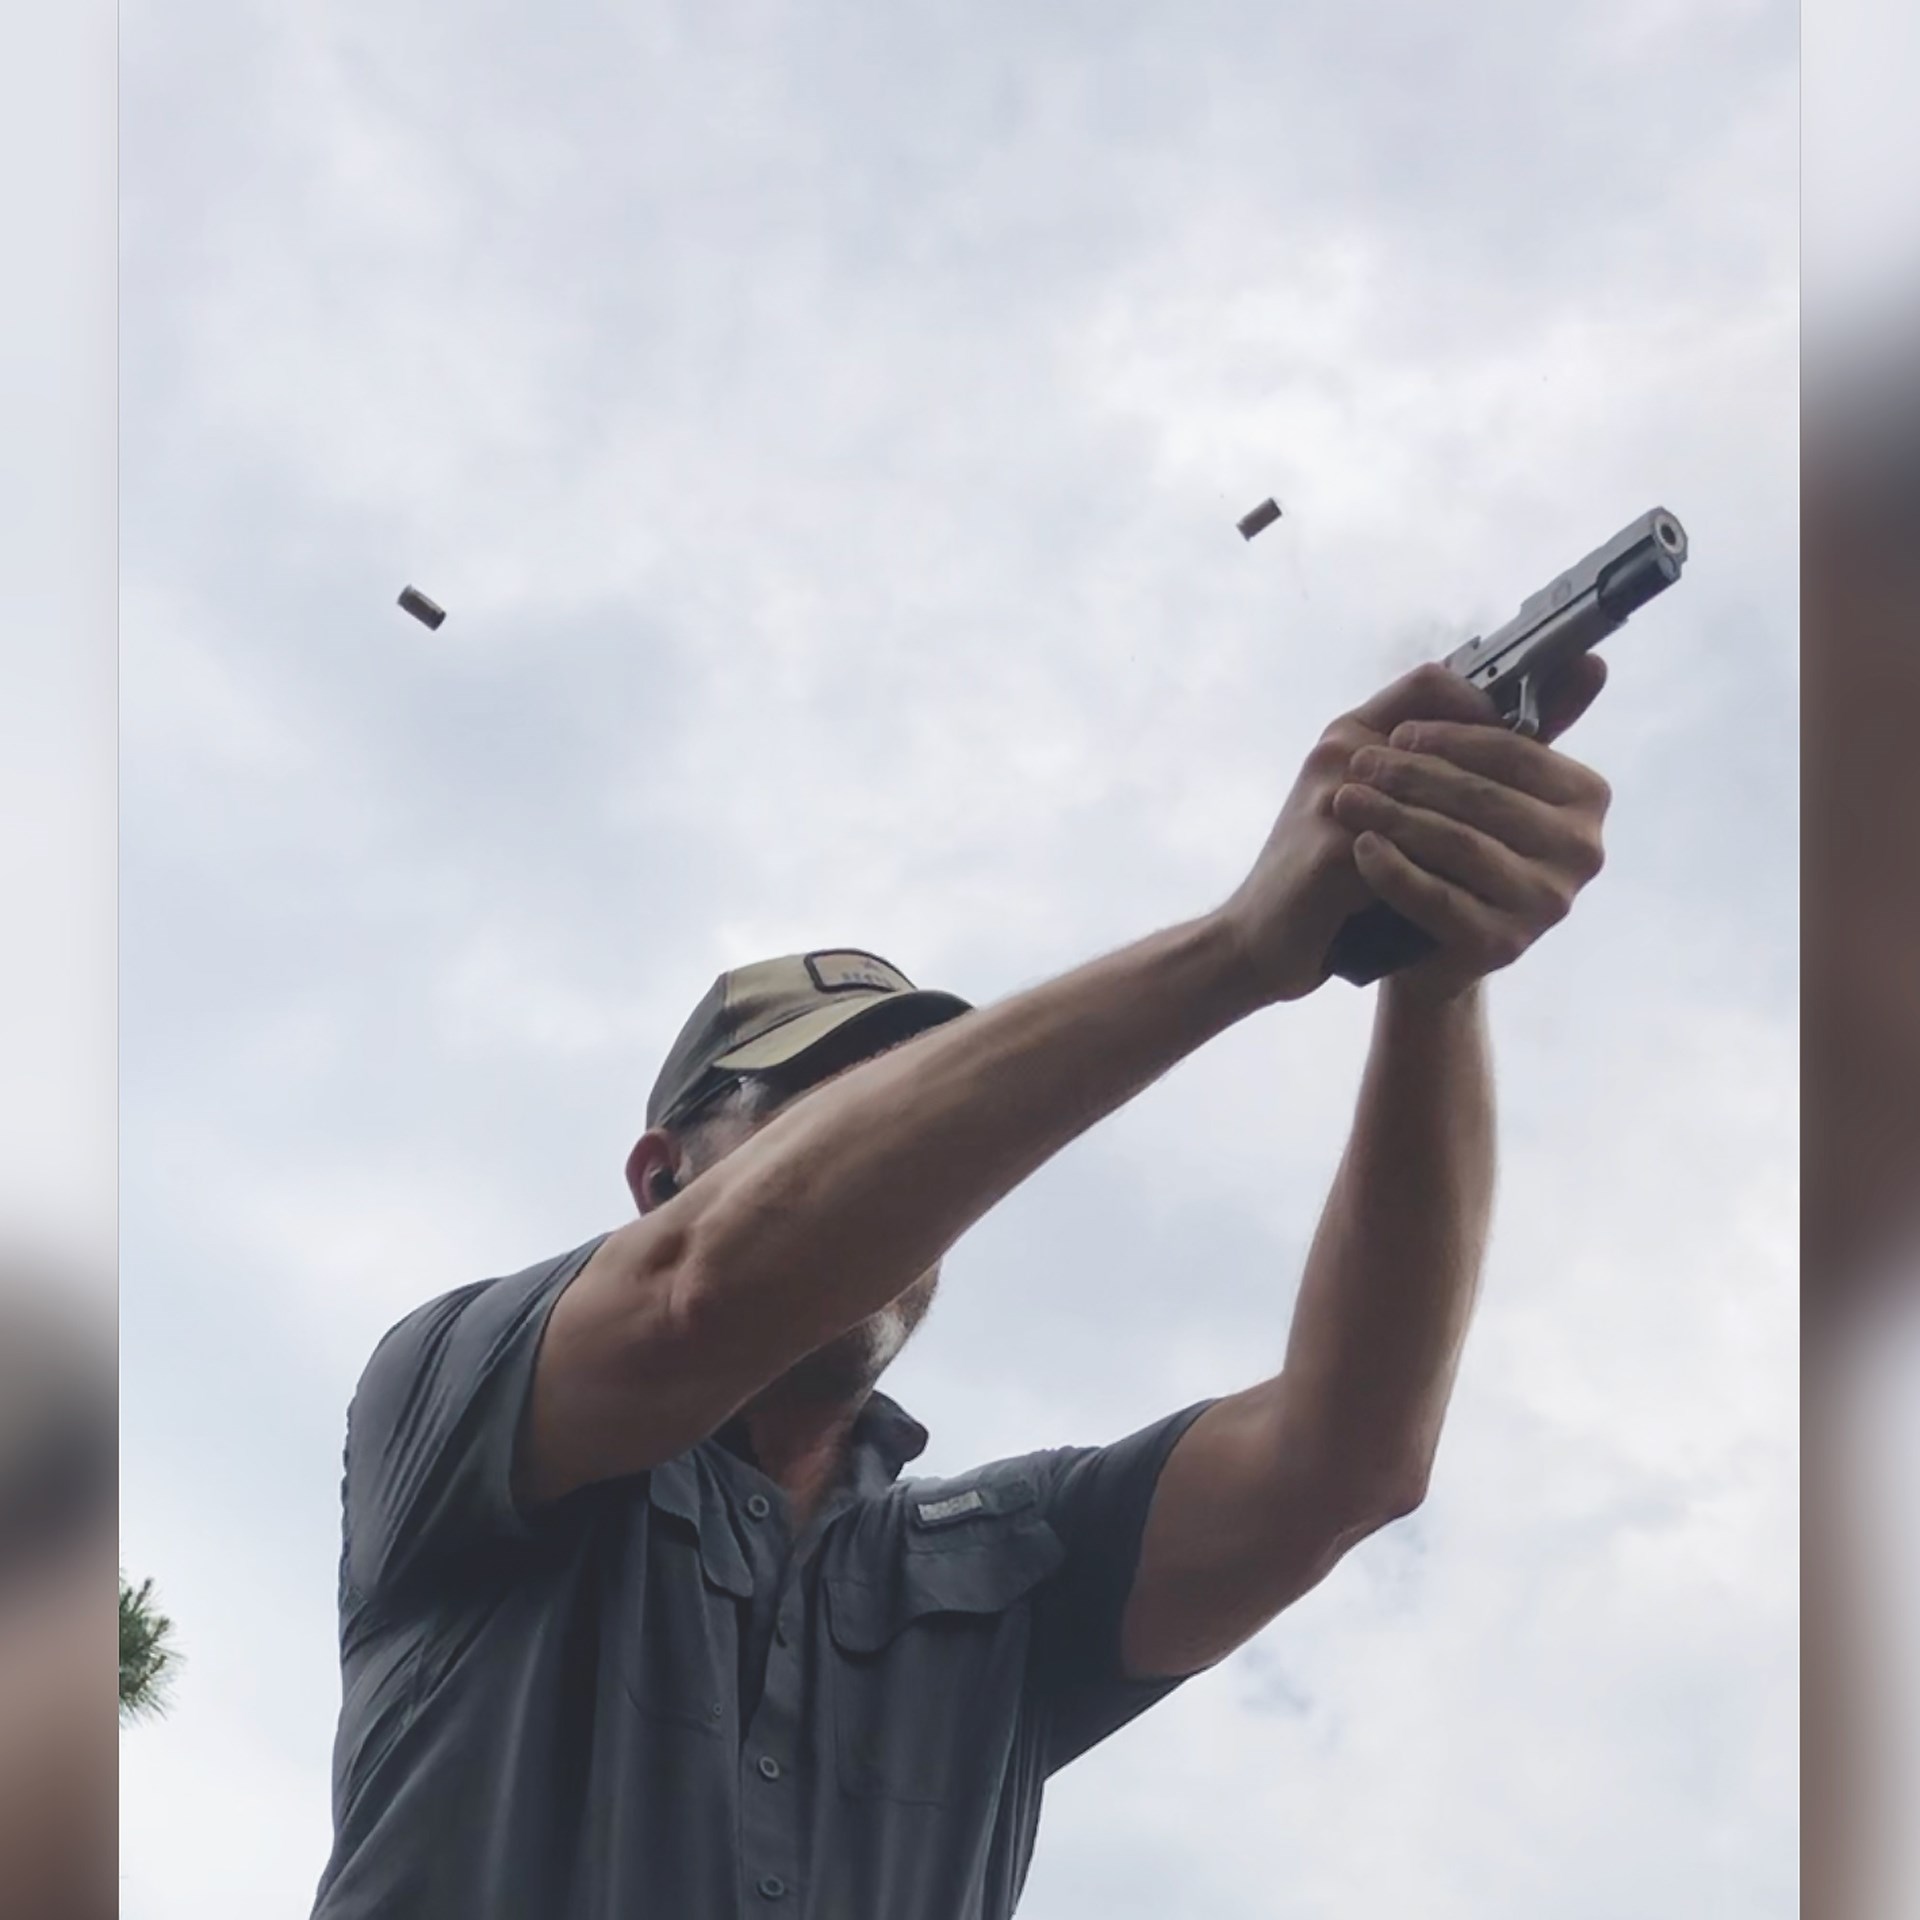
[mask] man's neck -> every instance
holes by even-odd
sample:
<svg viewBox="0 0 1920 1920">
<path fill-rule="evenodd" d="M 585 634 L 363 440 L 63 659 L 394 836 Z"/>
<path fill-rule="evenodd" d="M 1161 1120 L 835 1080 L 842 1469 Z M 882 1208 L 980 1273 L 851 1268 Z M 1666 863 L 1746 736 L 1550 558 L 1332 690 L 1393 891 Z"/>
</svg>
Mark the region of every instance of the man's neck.
<svg viewBox="0 0 1920 1920">
<path fill-rule="evenodd" d="M 783 1489 L 792 1505 L 796 1527 L 804 1527 L 843 1475 L 850 1448 L 852 1431 L 871 1389 L 852 1400 L 822 1400 L 780 1391 L 784 1383 L 777 1383 L 740 1414 L 759 1469 Z"/>
</svg>

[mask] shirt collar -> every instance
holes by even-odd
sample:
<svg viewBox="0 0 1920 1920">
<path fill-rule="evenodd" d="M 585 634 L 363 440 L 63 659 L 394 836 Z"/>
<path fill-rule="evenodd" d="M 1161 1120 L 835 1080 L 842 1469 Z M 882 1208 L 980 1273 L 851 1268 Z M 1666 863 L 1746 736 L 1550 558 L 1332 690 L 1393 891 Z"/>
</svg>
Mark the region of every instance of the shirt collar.
<svg viewBox="0 0 1920 1920">
<path fill-rule="evenodd" d="M 905 1466 L 923 1453 L 929 1442 L 929 1431 L 888 1396 L 875 1390 L 854 1423 L 853 1440 L 856 1448 L 870 1449 L 884 1466 L 888 1481 L 896 1479 Z"/>
<path fill-rule="evenodd" d="M 851 1477 L 857 1482 L 884 1486 L 896 1480 L 905 1466 L 923 1453 L 929 1442 L 928 1431 L 886 1394 L 873 1391 L 856 1419 L 850 1435 Z M 713 1436 L 734 1457 L 759 1470 L 746 1421 L 737 1415 Z"/>
</svg>

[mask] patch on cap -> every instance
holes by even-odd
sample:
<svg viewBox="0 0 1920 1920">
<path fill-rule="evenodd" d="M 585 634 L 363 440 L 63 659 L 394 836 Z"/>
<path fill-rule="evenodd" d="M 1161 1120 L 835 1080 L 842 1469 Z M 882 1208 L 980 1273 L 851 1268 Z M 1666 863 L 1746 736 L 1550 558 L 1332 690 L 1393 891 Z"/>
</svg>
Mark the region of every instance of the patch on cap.
<svg viewBox="0 0 1920 1920">
<path fill-rule="evenodd" d="M 912 985 L 903 975 L 876 956 L 856 950 L 831 950 L 805 954 L 804 963 L 816 987 L 822 992 L 861 991 L 912 991 Z"/>
</svg>

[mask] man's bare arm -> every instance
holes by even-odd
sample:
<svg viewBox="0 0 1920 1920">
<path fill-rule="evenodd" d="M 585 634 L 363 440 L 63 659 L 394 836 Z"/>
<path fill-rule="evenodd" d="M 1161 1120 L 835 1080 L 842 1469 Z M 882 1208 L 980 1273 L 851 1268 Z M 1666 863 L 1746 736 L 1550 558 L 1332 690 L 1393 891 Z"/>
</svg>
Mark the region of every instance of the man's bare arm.
<svg viewBox="0 0 1920 1920">
<path fill-rule="evenodd" d="M 1605 668 L 1587 655 L 1556 689 L 1540 741 L 1481 726 L 1398 724 L 1383 748 L 1356 752 L 1332 812 L 1357 832 L 1354 858 L 1381 897 L 1434 939 L 1432 955 L 1381 988 L 1373 1044 L 1352 1135 L 1303 1276 L 1282 1372 L 1197 1419 L 1170 1456 L 1157 1487 L 1123 1628 L 1123 1658 L 1136 1675 L 1189 1673 L 1225 1655 L 1323 1578 L 1351 1546 L 1423 1499 L 1473 1305 L 1491 1201 L 1494 1153 L 1492 1082 L 1478 980 L 1516 958 L 1562 917 L 1601 864 L 1601 827 L 1610 795 L 1600 776 L 1548 748 L 1600 691 Z"/>
<path fill-rule="evenodd" d="M 897 1298 L 980 1217 L 1061 1148 L 1239 1018 L 1318 988 L 1337 929 L 1374 894 L 1356 869 L 1353 831 L 1334 816 L 1334 799 L 1355 752 L 1409 719 L 1485 723 L 1494 711 L 1486 697 L 1441 667 L 1420 668 L 1332 726 L 1312 752 L 1248 877 L 1220 909 L 927 1033 L 803 1096 L 661 1207 L 609 1238 L 555 1306 L 542 1347 L 518 1456 L 516 1491 L 524 1507 L 666 1460 L 707 1435 L 794 1363 Z"/>
<path fill-rule="evenodd" d="M 946 1024 L 841 1075 L 795 1102 L 666 1204 L 610 1236 L 555 1306 L 541 1350 L 515 1478 L 522 1506 L 534 1507 L 590 1482 L 642 1470 L 702 1439 L 790 1366 L 896 1298 L 988 1210 L 1061 1148 L 1263 1001 L 1238 931 L 1221 915 L 1164 931 L 1040 986 Z"/>
<path fill-rule="evenodd" d="M 1373 1043 L 1352 1135 L 1305 1267 L 1282 1373 L 1202 1414 L 1170 1456 L 1157 1488 L 1122 1636 L 1127 1668 L 1138 1677 L 1192 1672 L 1221 1658 L 1321 1581 L 1350 1547 L 1421 1501 L 1473 1308 L 1491 1202 L 1495 1146 L 1491 1074 L 1478 992 L 1440 1003 L 1417 1002 L 1391 981 L 1381 992 Z"/>
</svg>

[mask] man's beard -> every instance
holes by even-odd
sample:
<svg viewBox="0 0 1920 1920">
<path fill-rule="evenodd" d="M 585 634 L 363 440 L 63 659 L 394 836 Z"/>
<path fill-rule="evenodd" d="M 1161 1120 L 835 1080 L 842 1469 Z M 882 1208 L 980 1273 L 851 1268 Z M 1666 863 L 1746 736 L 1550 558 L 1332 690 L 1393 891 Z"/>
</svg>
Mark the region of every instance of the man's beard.
<svg viewBox="0 0 1920 1920">
<path fill-rule="evenodd" d="M 938 1279 L 937 1268 L 924 1275 L 894 1301 L 792 1366 L 780 1383 L 782 1393 L 804 1401 L 826 1404 L 839 1404 L 864 1398 L 905 1345 L 931 1306 Z"/>
</svg>

